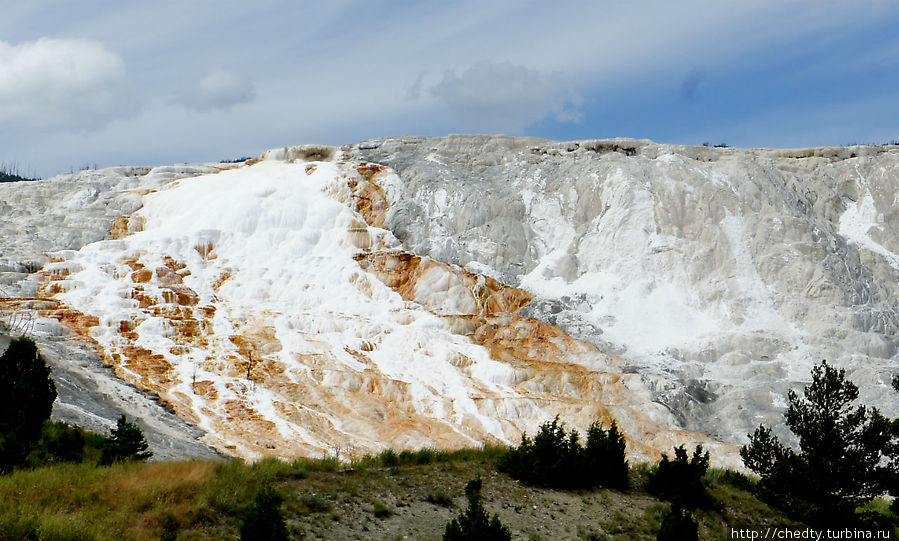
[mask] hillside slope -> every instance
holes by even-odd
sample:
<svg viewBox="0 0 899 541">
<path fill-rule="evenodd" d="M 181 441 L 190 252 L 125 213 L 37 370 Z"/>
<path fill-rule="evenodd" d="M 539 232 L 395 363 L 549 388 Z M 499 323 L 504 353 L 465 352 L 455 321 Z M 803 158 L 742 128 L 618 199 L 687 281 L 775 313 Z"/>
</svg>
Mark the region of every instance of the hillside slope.
<svg viewBox="0 0 899 541">
<path fill-rule="evenodd" d="M 221 453 L 246 457 L 339 454 L 346 457 L 389 447 L 457 447 L 484 441 L 509 442 L 556 414 L 579 428 L 596 419 L 619 420 L 635 457 L 653 457 L 677 443 L 704 442 L 721 463 L 736 465 L 735 445 L 760 422 L 778 425 L 786 390 L 800 385 L 820 357 L 846 367 L 867 401 L 895 416 L 899 405 L 886 385 L 897 366 L 899 318 L 899 149 L 878 147 L 777 151 L 684 147 L 629 140 L 560 143 L 503 137 L 454 136 L 370 141 L 352 147 L 293 147 L 271 152 L 246 164 L 110 169 L 0 187 L 0 234 L 6 241 L 0 277 L 6 326 L 54 344 L 86 343 L 125 381 L 160 397 L 166 407 L 205 433 L 202 439 Z M 197 436 L 172 420 L 170 435 Z M 56 366 L 73 369 L 62 354 Z"/>
</svg>

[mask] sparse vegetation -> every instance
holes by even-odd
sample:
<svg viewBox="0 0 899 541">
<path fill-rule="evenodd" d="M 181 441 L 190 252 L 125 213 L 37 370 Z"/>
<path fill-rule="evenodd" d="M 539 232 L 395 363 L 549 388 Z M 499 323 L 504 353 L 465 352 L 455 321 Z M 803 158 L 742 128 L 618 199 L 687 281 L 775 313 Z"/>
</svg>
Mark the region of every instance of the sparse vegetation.
<svg viewBox="0 0 899 541">
<path fill-rule="evenodd" d="M 372 510 L 373 515 L 377 518 L 386 518 L 392 514 L 392 510 L 385 504 L 379 500 L 375 500 L 373 503 Z"/>
<path fill-rule="evenodd" d="M 0 183 L 5 182 L 12 182 L 38 180 L 38 178 L 35 172 L 29 168 L 23 169 L 18 162 L 15 161 L 10 163 L 0 162 Z"/>
<path fill-rule="evenodd" d="M 410 463 L 387 467 L 369 458 L 369 462 L 337 463 L 332 459 L 303 459 L 292 463 L 268 458 L 251 465 L 240 462 L 125 462 L 99 468 L 94 460 L 78 464 L 59 462 L 0 476 L 0 539 L 156 539 L 177 525 L 177 539 L 206 540 L 235 539 L 261 487 L 269 486 L 285 498 L 279 508 L 290 538 L 352 539 L 357 538 L 393 539 L 398 535 L 416 539 L 440 540 L 445 524 L 460 512 L 428 501 L 428 494 L 462 494 L 466 480 L 481 477 L 490 492 L 491 508 L 515 536 L 549 539 L 575 538 L 582 531 L 582 538 L 655 540 L 668 507 L 642 488 L 651 468 L 642 464 L 630 470 L 632 489 L 626 492 L 599 488 L 575 492 L 527 486 L 495 471 L 494 461 L 501 448 L 491 447 L 484 449 L 467 449 L 440 454 L 446 460 L 425 464 Z M 702 539 L 724 538 L 728 524 L 798 525 L 753 496 L 753 480 L 721 470 L 710 470 L 704 478 L 718 505 L 712 510 L 698 510 L 694 515 Z M 374 501 L 381 501 L 392 513 L 380 518 L 374 516 Z"/>
<path fill-rule="evenodd" d="M 426 497 L 426 501 L 433 504 L 438 505 L 445 507 L 452 507 L 454 504 L 452 497 L 443 490 L 439 489 L 428 493 Z"/>
</svg>

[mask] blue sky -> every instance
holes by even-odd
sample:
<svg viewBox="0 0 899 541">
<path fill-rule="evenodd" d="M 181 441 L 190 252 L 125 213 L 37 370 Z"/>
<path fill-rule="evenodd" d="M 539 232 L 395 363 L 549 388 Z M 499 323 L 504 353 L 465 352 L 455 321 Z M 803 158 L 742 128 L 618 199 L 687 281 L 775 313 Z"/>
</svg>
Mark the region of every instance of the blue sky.
<svg viewBox="0 0 899 541">
<path fill-rule="evenodd" d="M 378 137 L 409 134 L 500 133 L 564 140 L 631 136 L 680 144 L 723 143 L 738 146 L 797 147 L 899 140 L 899 3 L 894 0 L 698 1 L 411 1 L 248 2 L 199 0 L 150 2 L 31 0 L 8 5 L 0 22 L 0 161 L 47 176 L 85 165 L 162 164 L 216 160 L 258 154 L 267 148 L 306 143 L 343 144 Z"/>
</svg>

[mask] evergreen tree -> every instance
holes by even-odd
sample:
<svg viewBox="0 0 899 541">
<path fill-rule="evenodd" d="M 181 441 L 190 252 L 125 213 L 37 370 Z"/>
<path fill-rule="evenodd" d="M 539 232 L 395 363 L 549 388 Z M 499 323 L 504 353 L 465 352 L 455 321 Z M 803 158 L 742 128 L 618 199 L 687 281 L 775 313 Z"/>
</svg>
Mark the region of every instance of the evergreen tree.
<svg viewBox="0 0 899 541">
<path fill-rule="evenodd" d="M 579 443 L 579 435 L 576 429 L 567 434 L 557 415 L 553 420 L 543 424 L 533 440 L 523 433 L 519 447 L 511 450 L 499 460 L 496 468 L 527 484 L 549 486 L 569 489 L 605 486 L 622 489 L 627 487 L 628 467 L 625 452 L 625 441 L 614 422 L 609 430 L 605 430 L 596 422 L 588 430 L 586 448 Z"/>
<path fill-rule="evenodd" d="M 619 431 L 617 425 L 613 420 L 609 429 L 605 431 L 599 423 L 593 423 L 588 430 L 584 456 L 586 473 L 592 484 L 612 488 L 627 489 L 629 468 L 626 456 L 626 444 L 623 436 Z"/>
<path fill-rule="evenodd" d="M 656 468 L 650 472 L 647 484 L 647 490 L 658 497 L 675 503 L 678 507 L 682 506 L 688 508 L 706 507 L 712 504 L 712 500 L 703 481 L 704 476 L 708 469 L 710 456 L 708 452 L 703 453 L 702 445 L 697 445 L 694 450 L 692 458 L 688 458 L 688 453 L 682 444 L 675 448 L 675 460 L 670 460 L 667 454 L 662 453 L 662 459 Z"/>
<path fill-rule="evenodd" d="M 280 512 L 280 506 L 284 498 L 270 486 L 266 486 L 256 495 L 254 504 L 246 513 L 240 529 L 241 541 L 287 541 L 288 537 L 286 524 Z"/>
<path fill-rule="evenodd" d="M 657 537 L 657 541 L 698 541 L 698 525 L 691 513 L 679 505 L 675 503 L 671 508 L 663 517 Z"/>
<path fill-rule="evenodd" d="M 29 467 L 33 467 L 54 462 L 72 462 L 77 463 L 83 460 L 86 441 L 84 431 L 76 426 L 71 426 L 64 422 L 55 422 L 45 421 L 42 430 L 40 439 L 32 448 L 27 458 L 26 463 Z"/>
<path fill-rule="evenodd" d="M 0 471 L 5 471 L 22 464 L 29 451 L 39 439 L 44 422 L 49 419 L 57 393 L 55 385 L 50 377 L 50 369 L 40 354 L 34 341 L 25 337 L 11 340 L 7 349 L 0 358 Z"/>
<path fill-rule="evenodd" d="M 495 513 L 491 519 L 487 513 L 481 501 L 481 490 L 482 484 L 481 477 L 477 478 L 466 483 L 465 492 L 469 503 L 467 509 L 456 518 L 452 519 L 446 526 L 442 541 L 510 541 L 512 536 L 509 528 L 501 523 L 498 517 Z"/>
<path fill-rule="evenodd" d="M 857 506 L 870 500 L 884 490 L 885 469 L 880 466 L 881 459 L 890 449 L 893 424 L 882 416 L 877 409 L 853 404 L 858 399 L 858 387 L 845 378 L 845 370 L 832 367 L 825 361 L 813 368 L 811 385 L 806 386 L 802 396 L 791 390 L 788 395 L 789 406 L 785 414 L 786 424 L 799 440 L 799 453 L 781 443 L 767 427 L 761 426 L 751 435 L 749 444 L 740 450 L 745 465 L 760 476 L 763 489 L 783 507 L 816 525 L 846 525 L 855 520 L 854 511 Z"/>
<path fill-rule="evenodd" d="M 135 424 L 127 422 L 126 415 L 121 415 L 117 422 L 117 427 L 111 431 L 111 436 L 104 442 L 100 461 L 100 465 L 109 465 L 115 462 L 121 462 L 131 460 L 141 461 L 150 458 L 153 453 L 147 450 L 149 446 L 140 428 Z"/>
</svg>

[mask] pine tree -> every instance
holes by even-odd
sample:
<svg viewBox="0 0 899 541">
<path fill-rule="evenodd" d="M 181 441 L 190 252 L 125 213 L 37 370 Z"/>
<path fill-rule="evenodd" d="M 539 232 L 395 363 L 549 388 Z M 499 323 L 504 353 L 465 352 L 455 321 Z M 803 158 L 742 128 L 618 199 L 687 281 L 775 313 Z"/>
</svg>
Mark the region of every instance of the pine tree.
<svg viewBox="0 0 899 541">
<path fill-rule="evenodd" d="M 799 453 L 781 443 L 767 427 L 761 426 L 751 435 L 749 444 L 740 450 L 745 465 L 760 476 L 763 489 L 783 507 L 816 525 L 845 525 L 854 520 L 854 509 L 884 491 L 885 469 L 880 466 L 881 459 L 890 447 L 892 423 L 883 417 L 877 409 L 853 404 L 858 398 L 858 387 L 846 379 L 845 370 L 832 367 L 825 361 L 813 368 L 811 385 L 806 386 L 802 396 L 791 390 L 788 395 L 789 406 L 785 414 L 786 424 L 799 440 Z"/>
<path fill-rule="evenodd" d="M 284 541 L 288 539 L 286 523 L 280 512 L 280 506 L 284 498 L 270 486 L 266 486 L 256 495 L 254 504 L 246 513 L 240 529 L 241 541 Z"/>
<path fill-rule="evenodd" d="M 57 393 L 55 385 L 50 376 L 50 370 L 33 340 L 23 337 L 11 341 L 7 349 L 0 358 L 0 471 L 5 471 L 22 463 L 30 450 L 39 439 L 44 422 L 49 419 Z"/>
<path fill-rule="evenodd" d="M 117 422 L 117 427 L 111 431 L 111 436 L 104 442 L 100 461 L 100 465 L 109 465 L 115 462 L 121 462 L 130 460 L 143 461 L 151 457 L 153 453 L 148 450 L 149 446 L 140 428 L 135 424 L 127 422 L 126 415 L 121 415 Z"/>
<path fill-rule="evenodd" d="M 657 537 L 657 541 L 698 541 L 698 525 L 692 514 L 679 505 L 675 503 L 671 508 L 663 517 Z"/>
<path fill-rule="evenodd" d="M 680 506 L 693 509 L 701 507 L 708 507 L 713 503 L 704 483 L 703 478 L 708 469 L 710 457 L 707 451 L 703 453 L 703 449 L 700 444 L 695 447 L 692 458 L 688 458 L 686 448 L 682 445 L 675 448 L 675 460 L 670 460 L 667 454 L 663 453 L 661 461 L 655 469 L 650 472 L 647 484 L 647 490 L 658 497 L 672 502 Z"/>
<path fill-rule="evenodd" d="M 621 489 L 627 489 L 629 467 L 626 456 L 626 443 L 623 436 L 618 429 L 617 424 L 613 421 L 609 429 L 605 431 L 600 424 L 594 422 L 588 430 L 584 456 L 585 468 L 592 485 Z"/>
<path fill-rule="evenodd" d="M 497 515 L 489 516 L 482 503 L 480 493 L 482 484 L 481 477 L 477 478 L 466 483 L 465 492 L 469 503 L 467 509 L 456 518 L 452 520 L 446 525 L 442 541 L 511 541 L 511 535 L 509 528 L 502 524 Z"/>
</svg>

